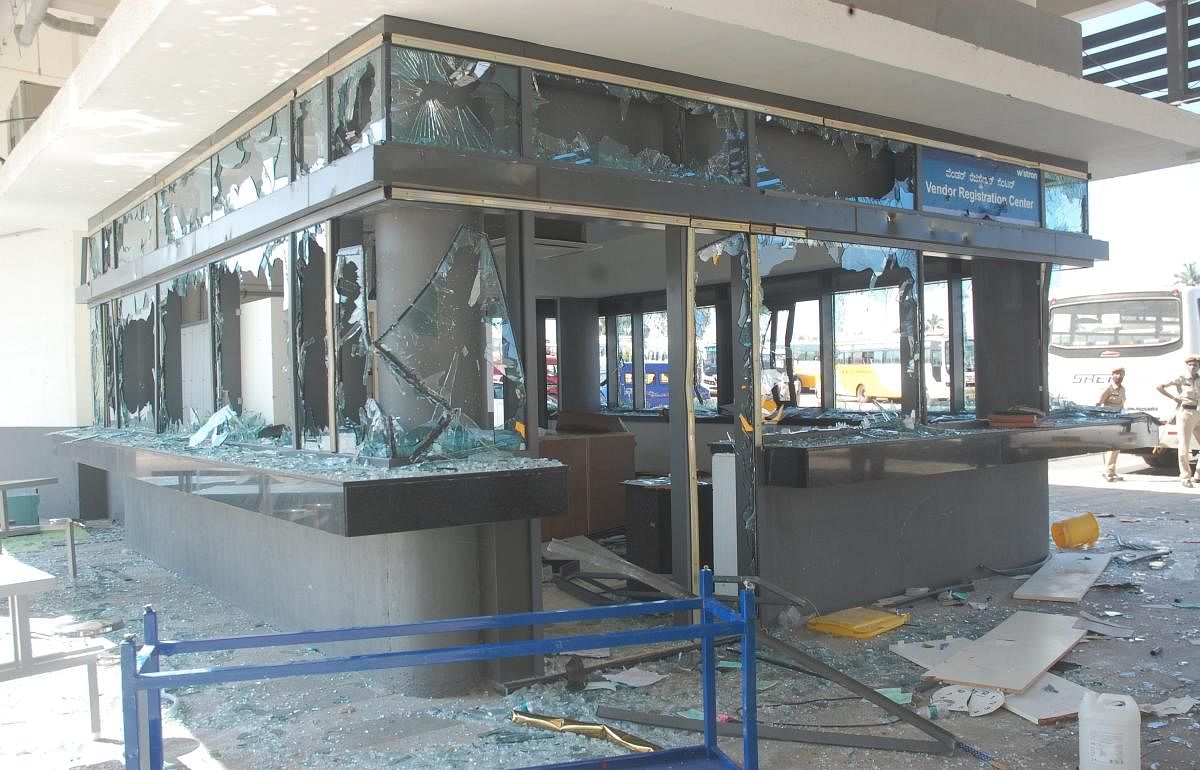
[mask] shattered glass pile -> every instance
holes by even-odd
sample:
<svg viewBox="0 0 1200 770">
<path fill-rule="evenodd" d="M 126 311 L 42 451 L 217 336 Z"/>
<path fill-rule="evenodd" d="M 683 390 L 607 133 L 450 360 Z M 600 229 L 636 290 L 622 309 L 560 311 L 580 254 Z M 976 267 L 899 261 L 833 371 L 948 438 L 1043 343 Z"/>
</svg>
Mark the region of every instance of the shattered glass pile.
<svg viewBox="0 0 1200 770">
<path fill-rule="evenodd" d="M 646 90 L 538 71 L 533 76 L 534 154 L 535 158 L 646 173 L 661 177 L 743 185 L 747 183 L 745 111 Z"/>
</svg>

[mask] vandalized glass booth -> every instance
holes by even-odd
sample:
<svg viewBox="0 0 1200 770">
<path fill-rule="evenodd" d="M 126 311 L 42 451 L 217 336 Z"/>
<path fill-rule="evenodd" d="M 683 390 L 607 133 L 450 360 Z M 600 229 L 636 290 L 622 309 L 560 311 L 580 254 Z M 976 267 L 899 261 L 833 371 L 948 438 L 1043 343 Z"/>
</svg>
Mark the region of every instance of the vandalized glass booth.
<svg viewBox="0 0 1200 770">
<path fill-rule="evenodd" d="M 321 572 L 353 561 L 357 583 L 376 583 L 401 554 L 446 582 L 436 595 L 389 598 L 391 616 L 418 619 L 428 610 L 463 615 L 537 607 L 539 541 L 625 528 L 630 547 L 689 589 L 702 562 L 725 574 L 756 574 L 812 598 L 823 611 L 973 573 L 979 564 L 1026 564 L 1046 553 L 1047 458 L 1154 442 L 1151 425 L 1125 415 L 1068 409 L 1025 431 L 990 427 L 987 416 L 1017 408 L 1045 411 L 1046 292 L 1053 265 L 1088 265 L 1107 251 L 1088 235 L 1085 164 L 930 131 L 924 140 L 880 115 L 834 120 L 812 104 L 667 73 L 555 51 L 455 30 L 392 18 L 383 18 L 342 44 L 205 143 L 98 216 L 82 247 L 80 299 L 91 307 L 94 425 L 63 444 L 80 461 L 125 479 L 132 542 L 169 563 L 222 546 L 246 555 L 280 533 Z M 180 512 L 193 527 L 159 543 L 156 506 Z M 227 507 L 243 511 L 235 544 L 208 523 Z M 261 558 L 240 576 L 278 578 L 284 567 Z M 196 563 L 189 569 L 235 594 L 242 585 Z M 641 542 L 649 515 L 661 515 L 660 543 Z M 286 621 L 300 599 L 269 608 Z"/>
</svg>

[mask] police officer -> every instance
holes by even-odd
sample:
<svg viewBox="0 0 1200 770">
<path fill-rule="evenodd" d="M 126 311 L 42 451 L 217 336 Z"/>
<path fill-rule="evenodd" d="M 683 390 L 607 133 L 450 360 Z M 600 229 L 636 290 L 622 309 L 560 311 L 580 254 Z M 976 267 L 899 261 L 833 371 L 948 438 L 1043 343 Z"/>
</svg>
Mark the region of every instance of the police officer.
<svg viewBox="0 0 1200 770">
<path fill-rule="evenodd" d="M 1158 392 L 1176 402 L 1178 408 L 1176 422 L 1179 441 L 1178 454 L 1181 482 L 1184 487 L 1193 487 L 1194 482 L 1200 482 L 1200 477 L 1193 478 L 1190 463 L 1191 448 L 1200 445 L 1200 436 L 1196 435 L 1200 422 L 1197 409 L 1200 404 L 1200 356 L 1188 355 L 1185 359 L 1187 374 L 1157 386 Z M 1169 393 L 1166 388 L 1174 386 L 1176 394 Z"/>
<path fill-rule="evenodd" d="M 1126 371 L 1122 366 L 1111 371 L 1110 384 L 1103 392 L 1095 405 L 1123 410 L 1126 399 L 1126 391 L 1122 383 Z M 1105 479 L 1110 482 L 1121 479 L 1116 472 L 1116 464 L 1119 453 L 1118 449 L 1102 453 L 1105 466 L 1104 475 Z"/>
</svg>

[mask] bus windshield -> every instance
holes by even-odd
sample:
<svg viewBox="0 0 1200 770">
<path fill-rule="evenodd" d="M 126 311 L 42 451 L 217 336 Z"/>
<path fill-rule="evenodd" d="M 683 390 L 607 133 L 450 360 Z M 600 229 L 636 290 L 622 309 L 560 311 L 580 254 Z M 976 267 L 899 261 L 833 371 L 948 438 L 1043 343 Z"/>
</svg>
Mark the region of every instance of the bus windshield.
<svg viewBox="0 0 1200 770">
<path fill-rule="evenodd" d="M 1051 346 L 1060 349 L 1077 349 L 1119 347 L 1154 347 L 1173 344 L 1181 340 L 1181 301 L 1173 297 L 1143 298 L 1116 298 L 1055 305 L 1051 310 Z"/>
</svg>

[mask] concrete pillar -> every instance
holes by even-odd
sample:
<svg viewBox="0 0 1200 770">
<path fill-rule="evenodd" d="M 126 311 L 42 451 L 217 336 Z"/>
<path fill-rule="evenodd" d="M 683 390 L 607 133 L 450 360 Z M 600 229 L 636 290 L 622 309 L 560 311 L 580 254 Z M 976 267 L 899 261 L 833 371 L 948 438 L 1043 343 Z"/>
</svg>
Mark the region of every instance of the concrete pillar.
<svg viewBox="0 0 1200 770">
<path fill-rule="evenodd" d="M 410 205 L 394 204 L 374 217 L 376 258 L 375 281 L 377 304 L 377 333 L 382 335 L 411 304 L 425 287 L 463 225 L 482 231 L 482 212 L 464 209 L 428 209 Z M 480 370 L 486 343 L 482 328 L 473 322 L 446 325 L 434 354 L 448 357 L 448 351 L 458 351 L 459 358 L 453 387 L 450 394 L 451 403 L 464 408 L 464 413 L 481 425 L 488 425 L 487 405 L 490 398 L 491 374 L 489 366 Z M 425 401 L 406 395 L 388 372 L 379 378 L 379 400 L 383 410 L 401 420 L 407 429 L 428 420 L 430 413 Z M 431 362 L 414 360 L 406 362 L 422 373 L 432 372 Z"/>
<path fill-rule="evenodd" d="M 599 313 L 597 300 L 588 299 L 560 298 L 558 305 L 558 363 L 560 408 L 595 412 L 600 406 L 600 384 L 598 323 Z"/>
</svg>

